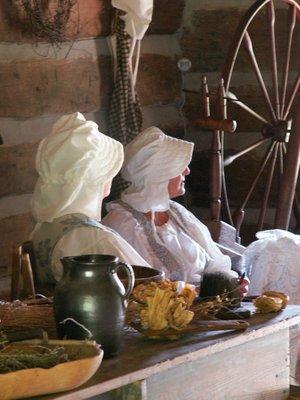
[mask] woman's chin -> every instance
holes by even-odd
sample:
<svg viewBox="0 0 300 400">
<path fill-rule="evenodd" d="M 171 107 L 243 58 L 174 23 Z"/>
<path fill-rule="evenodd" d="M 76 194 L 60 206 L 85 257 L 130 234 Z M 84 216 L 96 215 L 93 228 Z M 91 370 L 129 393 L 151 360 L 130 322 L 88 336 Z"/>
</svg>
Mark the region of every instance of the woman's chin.
<svg viewBox="0 0 300 400">
<path fill-rule="evenodd" d="M 183 190 L 178 191 L 172 195 L 170 195 L 170 197 L 171 199 L 179 197 L 184 195 L 185 193 L 185 189 Z"/>
</svg>

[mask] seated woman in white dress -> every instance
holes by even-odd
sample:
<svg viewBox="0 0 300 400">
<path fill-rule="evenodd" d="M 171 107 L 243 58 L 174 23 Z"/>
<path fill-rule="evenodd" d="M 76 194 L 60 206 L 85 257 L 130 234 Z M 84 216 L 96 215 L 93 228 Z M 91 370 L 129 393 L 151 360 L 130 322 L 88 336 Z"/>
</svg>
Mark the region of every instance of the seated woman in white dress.
<svg viewBox="0 0 300 400">
<path fill-rule="evenodd" d="M 103 219 L 103 223 L 119 232 L 137 251 L 150 265 L 165 272 L 167 278 L 199 284 L 203 272 L 224 272 L 233 277 L 239 276 L 231 268 L 231 260 L 227 255 L 223 255 L 212 239 L 208 230 L 198 219 L 183 206 L 171 200 L 185 193 L 185 178 L 190 172 L 188 166 L 192 157 L 194 144 L 167 136 L 159 128 L 151 127 L 140 133 L 125 149 L 125 161 L 122 170 L 122 177 L 132 184 L 122 193 L 120 201 L 108 203 L 108 215 Z M 248 280 L 241 280 L 241 292 L 246 292 Z"/>
<path fill-rule="evenodd" d="M 66 256 L 75 256 L 85 254 L 107 254 L 117 256 L 124 262 L 147 266 L 147 262 L 116 232 L 101 224 L 101 215 L 102 201 L 110 192 L 111 181 L 121 168 L 124 156 L 122 144 L 99 132 L 97 124 L 91 121 L 86 121 L 83 115 L 79 113 L 74 113 L 60 118 L 54 125 L 51 134 L 40 143 L 36 158 L 36 166 L 39 176 L 34 192 L 32 204 L 32 213 L 37 222 L 30 238 L 33 242 L 37 271 L 37 278 L 40 283 L 54 284 L 62 277 L 62 267 L 60 259 Z"/>
</svg>

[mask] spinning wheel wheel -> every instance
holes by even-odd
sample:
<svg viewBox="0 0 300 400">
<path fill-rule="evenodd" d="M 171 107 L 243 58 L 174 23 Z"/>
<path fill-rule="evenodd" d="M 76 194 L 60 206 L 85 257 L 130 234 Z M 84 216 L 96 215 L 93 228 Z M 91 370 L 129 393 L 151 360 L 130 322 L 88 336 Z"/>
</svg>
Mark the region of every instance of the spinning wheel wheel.
<svg viewBox="0 0 300 400">
<path fill-rule="evenodd" d="M 254 192 L 260 179 L 264 178 L 264 192 L 257 224 L 257 230 L 263 229 L 270 196 L 271 187 L 280 174 L 279 194 L 276 208 L 275 227 L 288 229 L 289 220 L 293 199 L 296 218 L 299 224 L 300 213 L 299 202 L 295 191 L 298 173 L 300 157 L 300 135 L 299 116 L 297 125 L 292 114 L 300 114 L 299 105 L 295 110 L 295 104 L 299 95 L 300 79 L 299 70 L 299 32 L 296 28 L 300 18 L 300 5 L 294 0 L 282 0 L 276 2 L 272 0 L 257 0 L 246 13 L 239 24 L 230 48 L 222 76 L 224 80 L 225 101 L 245 111 L 254 121 L 258 121 L 261 126 L 260 131 L 260 138 L 245 148 L 225 158 L 227 134 L 219 131 L 221 145 L 223 172 L 222 186 L 223 190 L 222 206 L 225 206 L 228 221 L 234 226 L 239 234 L 244 216 L 244 211 L 250 198 Z M 230 193 L 227 194 L 227 166 L 234 162 L 238 163 L 241 157 L 252 150 L 264 148 L 259 167 L 254 176 L 247 191 L 236 210 L 232 212 L 230 205 Z M 245 53 L 251 71 L 248 75 L 255 81 L 265 107 L 262 112 L 257 105 L 248 105 L 241 95 L 236 94 L 233 89 L 237 63 Z M 265 17 L 265 25 L 259 24 L 266 29 L 266 37 L 260 36 L 257 42 L 257 31 L 256 20 Z M 278 35 L 278 12 L 285 21 L 286 26 L 285 35 Z M 258 53 L 264 56 L 263 68 L 261 68 Z M 265 47 L 265 51 L 269 52 L 268 61 L 261 47 L 263 43 Z M 226 111 L 223 110 L 222 118 L 227 119 Z M 270 65 L 267 72 L 266 60 Z M 298 64 L 295 67 L 295 59 Z"/>
</svg>

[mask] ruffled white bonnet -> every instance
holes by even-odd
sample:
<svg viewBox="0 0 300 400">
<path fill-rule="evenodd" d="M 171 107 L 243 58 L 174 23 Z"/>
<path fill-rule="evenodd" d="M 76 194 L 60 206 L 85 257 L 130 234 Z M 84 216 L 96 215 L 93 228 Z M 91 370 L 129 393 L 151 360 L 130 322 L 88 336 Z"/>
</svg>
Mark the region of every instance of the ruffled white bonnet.
<svg viewBox="0 0 300 400">
<path fill-rule="evenodd" d="M 81 213 L 92 218 L 101 219 L 101 207 L 103 196 L 104 183 L 112 179 L 119 171 L 123 162 L 123 147 L 121 143 L 99 132 L 97 124 L 91 121 L 87 121 L 81 113 L 77 112 L 62 117 L 55 123 L 49 136 L 42 140 L 38 148 L 36 159 L 36 170 L 40 174 L 34 191 L 32 203 L 32 212 L 38 222 L 50 222 L 61 216 L 72 213 Z"/>
<path fill-rule="evenodd" d="M 165 211 L 169 209 L 169 203 L 170 199 L 168 191 L 169 180 L 181 174 L 191 161 L 194 145 L 193 143 L 171 137 L 166 135 L 157 127 L 150 127 L 138 134 L 136 138 L 125 147 L 125 158 L 123 167 L 121 171 L 123 178 L 131 183 L 130 187 L 121 194 L 121 200 L 128 204 L 138 211 L 145 213 L 151 211 Z"/>
</svg>

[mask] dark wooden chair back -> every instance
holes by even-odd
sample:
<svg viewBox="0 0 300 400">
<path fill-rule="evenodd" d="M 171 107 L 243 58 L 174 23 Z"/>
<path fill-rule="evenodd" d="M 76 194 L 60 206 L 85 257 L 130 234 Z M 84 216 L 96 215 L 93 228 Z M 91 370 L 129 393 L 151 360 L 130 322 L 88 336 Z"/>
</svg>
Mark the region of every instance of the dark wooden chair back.
<svg viewBox="0 0 300 400">
<path fill-rule="evenodd" d="M 35 283 L 36 283 L 34 278 L 35 262 L 33 247 L 32 242 L 28 241 L 13 249 L 12 256 L 12 266 L 11 289 L 11 301 L 22 298 L 26 298 L 35 297 Z"/>
</svg>

